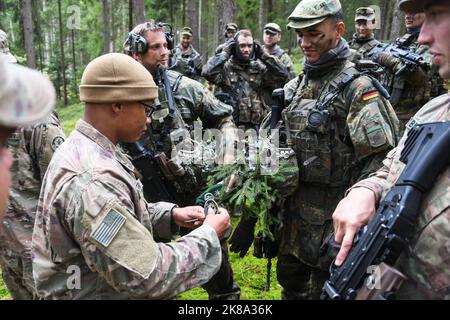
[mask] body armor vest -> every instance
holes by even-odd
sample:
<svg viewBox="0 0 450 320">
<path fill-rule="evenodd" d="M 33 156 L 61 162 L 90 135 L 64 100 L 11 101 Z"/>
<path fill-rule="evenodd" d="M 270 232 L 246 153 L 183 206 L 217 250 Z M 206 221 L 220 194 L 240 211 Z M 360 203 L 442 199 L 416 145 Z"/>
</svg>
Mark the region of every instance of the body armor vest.
<svg viewBox="0 0 450 320">
<path fill-rule="evenodd" d="M 269 107 L 264 103 L 262 95 L 262 75 L 265 67 L 261 65 L 258 61 L 251 61 L 249 65 L 242 66 L 239 64 L 228 61 L 225 66 L 230 81 L 229 86 L 231 90 L 231 94 L 234 98 L 235 102 L 233 106 L 235 110 L 234 114 L 236 114 L 235 120 L 238 125 L 260 125 L 262 121 L 269 111 Z"/>
<path fill-rule="evenodd" d="M 331 95 L 345 77 L 355 75 L 359 73 L 354 67 L 348 66 L 324 86 L 322 90 L 317 97 L 308 87 L 304 78 L 294 99 L 289 107 L 282 114 L 285 125 L 287 140 L 287 145 L 295 150 L 300 168 L 300 184 L 303 182 L 324 184 L 332 187 L 347 186 L 350 182 L 351 170 L 355 163 L 355 158 L 352 145 L 346 139 L 346 111 L 347 107 L 341 94 L 334 99 L 329 101 Z"/>
</svg>

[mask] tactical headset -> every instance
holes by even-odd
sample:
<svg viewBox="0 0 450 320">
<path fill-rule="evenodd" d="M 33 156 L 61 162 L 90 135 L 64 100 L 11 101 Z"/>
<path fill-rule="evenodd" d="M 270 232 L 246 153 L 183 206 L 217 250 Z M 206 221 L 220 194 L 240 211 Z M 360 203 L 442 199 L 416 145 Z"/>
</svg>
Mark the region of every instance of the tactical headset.
<svg viewBox="0 0 450 320">
<path fill-rule="evenodd" d="M 141 54 L 147 52 L 149 45 L 146 39 L 143 35 L 130 32 L 126 43 L 129 45 L 129 50 L 136 53 Z M 162 28 L 163 27 L 169 51 L 174 48 L 174 41 L 175 35 L 174 37 L 172 26 L 167 23 L 159 22 L 155 25 Z"/>
</svg>

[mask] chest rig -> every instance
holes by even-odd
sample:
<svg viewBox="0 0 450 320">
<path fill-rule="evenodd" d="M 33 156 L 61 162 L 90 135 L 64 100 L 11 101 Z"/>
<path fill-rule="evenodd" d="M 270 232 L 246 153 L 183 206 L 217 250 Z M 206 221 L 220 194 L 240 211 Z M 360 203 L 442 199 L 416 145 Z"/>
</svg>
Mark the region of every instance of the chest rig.
<svg viewBox="0 0 450 320">
<path fill-rule="evenodd" d="M 172 144 L 169 137 L 177 130 L 183 130 L 187 128 L 187 126 L 184 120 L 183 114 L 191 113 L 187 107 L 179 107 L 179 99 L 174 97 L 176 105 L 171 113 L 171 110 L 169 102 L 169 98 L 163 82 L 159 80 L 158 87 L 158 98 L 156 102 L 156 109 L 152 115 L 152 121 L 149 128 L 152 138 L 152 150 L 162 151 L 168 153 L 171 149 Z M 169 89 L 173 92 L 177 91 L 183 75 L 177 73 L 167 72 L 167 76 L 171 85 Z"/>
<path fill-rule="evenodd" d="M 346 65 L 345 69 L 332 77 L 324 84 L 318 81 L 313 81 L 309 84 L 307 77 L 304 77 L 291 104 L 282 113 L 287 145 L 295 150 L 300 172 L 300 182 L 317 183 L 333 186 L 349 185 L 351 168 L 355 165 L 355 158 L 353 148 L 347 133 L 346 119 L 348 107 L 343 94 L 348 85 L 362 75 L 359 71 L 350 65 Z"/>
<path fill-rule="evenodd" d="M 225 66 L 228 76 L 230 92 L 234 99 L 233 109 L 234 107 L 233 117 L 236 124 L 246 124 L 259 125 L 262 121 L 269 111 L 269 107 L 266 106 L 262 98 L 262 76 L 265 67 L 258 61 L 252 61 L 247 65 L 242 65 L 228 61 Z"/>
</svg>

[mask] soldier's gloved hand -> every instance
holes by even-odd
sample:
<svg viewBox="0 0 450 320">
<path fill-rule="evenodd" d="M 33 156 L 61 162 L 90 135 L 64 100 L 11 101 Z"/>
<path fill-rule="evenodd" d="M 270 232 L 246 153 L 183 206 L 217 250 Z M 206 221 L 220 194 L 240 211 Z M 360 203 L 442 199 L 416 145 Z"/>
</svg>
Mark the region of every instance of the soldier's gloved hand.
<svg viewBox="0 0 450 320">
<path fill-rule="evenodd" d="M 372 57 L 373 61 L 374 61 L 385 67 L 387 67 L 395 71 L 401 64 L 398 58 L 395 57 L 387 53 L 380 52 Z"/>
<path fill-rule="evenodd" d="M 255 58 L 257 59 L 261 59 L 265 53 L 264 50 L 259 42 L 255 40 L 254 43 L 254 48 Z"/>
<path fill-rule="evenodd" d="M 240 257 L 244 257 L 248 251 L 253 242 L 254 238 L 254 231 L 257 220 L 256 218 L 245 219 L 242 217 L 233 234 L 229 240 L 230 245 L 230 251 L 235 253 L 239 253 Z"/>
<path fill-rule="evenodd" d="M 223 52 L 228 53 L 226 54 L 230 57 L 235 54 L 236 50 L 236 41 L 233 39 L 235 38 L 232 38 L 228 39 L 226 43 L 225 43 L 223 48 Z"/>
</svg>

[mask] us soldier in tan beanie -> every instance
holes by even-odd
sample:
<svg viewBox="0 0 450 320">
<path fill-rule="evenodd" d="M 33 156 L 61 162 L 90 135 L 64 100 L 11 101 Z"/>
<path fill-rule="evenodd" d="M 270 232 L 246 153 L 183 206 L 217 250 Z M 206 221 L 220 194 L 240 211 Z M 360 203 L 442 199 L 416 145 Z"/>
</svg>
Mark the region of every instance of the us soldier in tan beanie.
<svg viewBox="0 0 450 320">
<path fill-rule="evenodd" d="M 138 140 L 145 130 L 153 111 L 152 105 L 157 95 L 157 88 L 150 73 L 140 64 L 126 55 L 113 53 L 94 59 L 84 71 L 80 87 L 80 98 L 86 105 L 83 119 L 79 120 L 75 130 L 54 155 L 46 175 L 36 217 L 32 248 L 34 258 L 33 264 L 36 286 L 40 297 L 47 299 L 157 299 L 170 298 L 181 292 L 202 284 L 209 280 L 219 268 L 221 257 L 219 239 L 230 226 L 229 214 L 222 208 L 218 214 L 205 216 L 201 207 L 178 208 L 175 204 L 162 202 L 150 204 L 144 200 L 141 182 L 136 178 L 134 166 L 116 145 L 120 142 L 132 143 Z M 153 237 L 167 238 L 174 234 L 179 226 L 198 227 L 188 235 L 168 244 L 157 243 Z M 186 225 L 185 220 L 200 219 L 196 223 Z"/>
<path fill-rule="evenodd" d="M 232 107 L 221 102 L 199 82 L 188 78 L 173 70 L 167 70 L 169 66 L 169 46 L 163 25 L 150 21 L 139 25 L 134 28 L 125 44 L 125 49 L 134 59 L 142 64 L 154 78 L 158 86 L 158 94 L 157 109 L 153 115 L 151 125 L 139 143 L 143 145 L 148 153 L 162 157 L 168 157 L 174 146 L 171 136 L 176 137 L 177 133 L 189 131 L 190 137 L 195 138 L 194 123 L 201 119 L 202 129 L 221 129 L 222 136 L 220 145 L 222 154 L 216 158 L 223 158 L 223 163 L 232 163 L 234 154 L 234 142 L 239 138 L 232 117 Z M 206 179 L 210 172 L 210 166 L 205 165 L 206 160 L 199 163 L 183 163 L 183 170 L 173 170 L 172 176 L 165 175 L 158 185 L 163 187 L 156 187 L 154 181 L 161 180 L 160 175 L 151 173 L 165 170 L 158 166 L 152 170 L 148 170 L 148 164 L 143 168 L 135 162 L 137 168 L 144 177 L 144 188 L 145 196 L 151 201 L 158 193 L 168 201 L 191 205 L 206 186 Z M 214 278 L 204 286 L 209 295 L 209 299 L 222 300 L 234 300 L 240 298 L 240 288 L 234 280 L 231 265 L 228 259 L 228 247 L 225 238 L 222 242 L 222 266 Z M 134 159 L 139 159 L 141 154 L 129 146 L 125 146 L 129 154 Z M 172 92 L 175 107 L 171 115 L 168 92 Z M 164 73 L 167 77 L 168 86 L 163 79 Z"/>
</svg>

